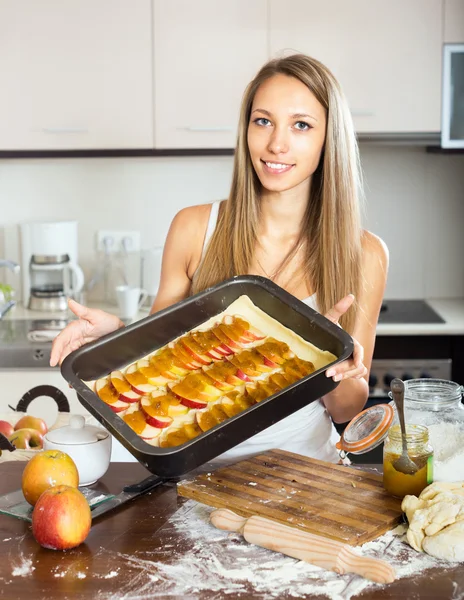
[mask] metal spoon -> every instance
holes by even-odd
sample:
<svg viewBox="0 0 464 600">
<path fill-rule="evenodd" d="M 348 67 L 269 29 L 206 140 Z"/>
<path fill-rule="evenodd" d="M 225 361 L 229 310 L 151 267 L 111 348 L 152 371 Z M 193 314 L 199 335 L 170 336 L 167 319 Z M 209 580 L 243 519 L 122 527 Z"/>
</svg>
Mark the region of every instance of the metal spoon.
<svg viewBox="0 0 464 600">
<path fill-rule="evenodd" d="M 392 465 L 396 471 L 412 475 L 418 471 L 418 467 L 409 457 L 407 448 L 406 431 L 404 415 L 404 382 L 398 378 L 394 378 L 391 383 L 391 388 L 392 394 L 398 413 L 400 423 L 402 438 L 402 454 Z"/>
</svg>

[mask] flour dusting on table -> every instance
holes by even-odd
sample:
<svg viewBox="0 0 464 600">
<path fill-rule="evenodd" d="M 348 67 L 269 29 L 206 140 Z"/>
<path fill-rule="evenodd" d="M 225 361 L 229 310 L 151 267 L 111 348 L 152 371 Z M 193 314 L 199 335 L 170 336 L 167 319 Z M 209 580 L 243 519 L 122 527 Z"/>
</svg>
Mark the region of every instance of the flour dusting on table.
<svg viewBox="0 0 464 600">
<path fill-rule="evenodd" d="M 128 600 L 142 600 L 150 598 L 156 593 L 156 597 L 202 598 L 205 593 L 221 592 L 221 597 L 233 598 L 253 592 L 254 597 L 266 599 L 299 598 L 313 594 L 326 596 L 333 600 L 348 600 L 368 587 L 382 587 L 351 573 L 343 576 L 247 543 L 241 535 L 215 529 L 209 522 L 210 508 L 190 500 L 185 503 L 155 535 L 161 542 L 158 553 L 165 547 L 165 563 L 158 560 L 144 560 L 133 555 L 115 553 L 115 563 L 136 570 L 136 575 L 122 584 L 117 595 L 98 595 L 99 600 L 119 599 Z M 387 560 L 396 570 L 398 579 L 414 575 L 429 568 L 438 567 L 444 569 L 457 566 L 417 552 L 404 542 L 406 527 L 401 525 L 381 537 L 354 550 L 366 555 Z M 173 540 L 182 540 L 181 544 L 173 544 Z"/>
</svg>

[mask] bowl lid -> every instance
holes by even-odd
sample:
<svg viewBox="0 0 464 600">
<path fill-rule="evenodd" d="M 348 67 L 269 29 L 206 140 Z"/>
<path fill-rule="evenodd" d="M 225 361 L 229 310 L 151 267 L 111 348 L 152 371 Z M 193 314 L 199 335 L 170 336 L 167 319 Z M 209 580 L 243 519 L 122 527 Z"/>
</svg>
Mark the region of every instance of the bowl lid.
<svg viewBox="0 0 464 600">
<path fill-rule="evenodd" d="M 49 441 L 56 444 L 77 445 L 94 443 L 107 438 L 110 433 L 99 427 L 86 425 L 84 416 L 80 415 L 72 415 L 70 418 L 69 425 L 64 427 L 49 431 L 46 436 Z"/>
<path fill-rule="evenodd" d="M 363 453 L 375 447 L 383 441 L 387 434 L 394 417 L 394 408 L 388 404 L 379 404 L 367 409 L 366 409 L 353 418 L 347 426 L 344 431 L 339 442 L 335 446 L 340 450 L 353 453 Z"/>
</svg>

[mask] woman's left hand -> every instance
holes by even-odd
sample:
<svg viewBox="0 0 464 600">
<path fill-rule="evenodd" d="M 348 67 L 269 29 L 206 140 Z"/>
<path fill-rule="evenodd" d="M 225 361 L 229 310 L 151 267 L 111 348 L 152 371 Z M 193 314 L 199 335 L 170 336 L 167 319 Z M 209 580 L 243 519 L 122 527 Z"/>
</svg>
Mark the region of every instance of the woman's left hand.
<svg viewBox="0 0 464 600">
<path fill-rule="evenodd" d="M 358 379 L 363 379 L 369 372 L 363 363 L 364 355 L 364 348 L 356 339 L 352 338 L 354 343 L 354 348 L 352 357 L 330 368 L 326 372 L 326 377 L 332 377 L 334 381 L 339 381 L 351 378 Z M 354 300 L 354 296 L 349 294 L 334 305 L 324 316 L 337 325 L 340 318 L 350 307 Z"/>
</svg>

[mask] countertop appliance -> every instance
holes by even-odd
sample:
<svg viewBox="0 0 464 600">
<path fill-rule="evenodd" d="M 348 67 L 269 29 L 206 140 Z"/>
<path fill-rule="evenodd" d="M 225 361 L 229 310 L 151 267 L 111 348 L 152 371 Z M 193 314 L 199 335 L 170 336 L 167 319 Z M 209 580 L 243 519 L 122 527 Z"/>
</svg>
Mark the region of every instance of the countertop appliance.
<svg viewBox="0 0 464 600">
<path fill-rule="evenodd" d="M 65 311 L 67 307 L 67 297 L 75 297 L 82 289 L 84 282 L 83 270 L 77 265 L 78 246 L 77 221 L 50 222 L 26 222 L 20 225 L 21 233 L 23 304 L 32 310 L 47 311 Z"/>
<path fill-rule="evenodd" d="M 464 148 L 464 44 L 445 44 L 443 51 L 442 115 L 441 138 L 441 144 L 443 148 Z"/>
</svg>

